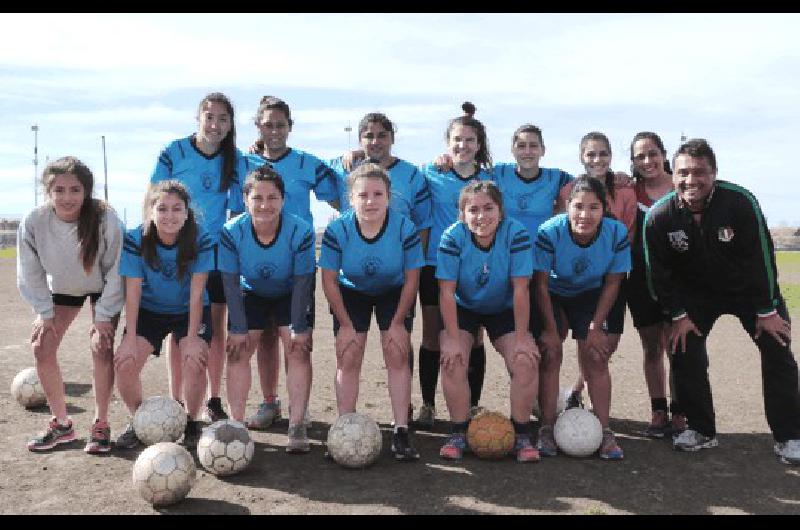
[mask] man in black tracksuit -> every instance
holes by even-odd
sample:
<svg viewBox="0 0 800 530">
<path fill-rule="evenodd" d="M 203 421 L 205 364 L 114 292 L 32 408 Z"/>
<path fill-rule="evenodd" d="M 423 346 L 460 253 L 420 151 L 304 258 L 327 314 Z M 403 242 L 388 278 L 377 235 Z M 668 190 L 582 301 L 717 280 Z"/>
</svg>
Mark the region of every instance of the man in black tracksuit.
<svg viewBox="0 0 800 530">
<path fill-rule="evenodd" d="M 717 167 L 713 151 L 705 140 L 691 140 L 682 145 L 673 158 L 673 179 L 675 190 L 653 205 L 645 219 L 645 255 L 650 293 L 673 317 L 669 340 L 676 391 L 687 416 L 688 429 L 674 439 L 674 448 L 691 451 L 717 446 L 714 409 L 708 374 L 707 336 L 717 318 L 723 314 L 736 315 L 761 352 L 763 390 L 767 420 L 776 441 L 775 452 L 784 462 L 800 464 L 800 394 L 798 390 L 798 368 L 790 348 L 791 331 L 789 317 L 778 286 L 773 244 L 758 203 L 749 191 L 732 183 L 716 180 Z"/>
</svg>

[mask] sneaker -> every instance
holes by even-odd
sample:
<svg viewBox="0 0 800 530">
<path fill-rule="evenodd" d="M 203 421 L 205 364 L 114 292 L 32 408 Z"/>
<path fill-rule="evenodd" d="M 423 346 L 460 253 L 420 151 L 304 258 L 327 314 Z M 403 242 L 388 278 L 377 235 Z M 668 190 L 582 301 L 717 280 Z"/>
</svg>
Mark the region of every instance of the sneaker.
<svg viewBox="0 0 800 530">
<path fill-rule="evenodd" d="M 775 454 L 780 457 L 781 463 L 788 464 L 800 465 L 800 438 L 781 443 L 776 443 L 774 447 Z"/>
<path fill-rule="evenodd" d="M 420 408 L 418 415 L 415 422 L 417 426 L 428 429 L 432 429 L 434 427 L 436 414 L 435 407 L 431 405 L 423 404 Z"/>
<path fill-rule="evenodd" d="M 400 427 L 393 433 L 391 449 L 397 461 L 414 461 L 419 459 L 419 453 L 411 444 L 409 437 L 409 433 L 407 428 Z"/>
<path fill-rule="evenodd" d="M 224 411 L 220 397 L 213 397 L 208 400 L 206 410 L 206 415 L 209 421 L 212 423 L 222 420 L 228 419 L 228 414 Z"/>
<path fill-rule="evenodd" d="M 84 448 L 84 451 L 89 454 L 100 454 L 107 453 L 111 450 L 110 439 L 110 433 L 111 431 L 108 422 L 101 422 L 97 419 L 91 427 L 89 440 Z"/>
<path fill-rule="evenodd" d="M 122 449 L 134 449 L 143 444 L 137 436 L 134 429 L 132 422 L 129 422 L 122 433 L 117 439 L 115 443 L 115 446 Z"/>
<path fill-rule="evenodd" d="M 554 436 L 553 426 L 543 426 L 539 429 L 537 445 L 536 447 L 540 456 L 544 456 L 549 457 L 558 455 L 558 451 Z"/>
<path fill-rule="evenodd" d="M 681 413 L 674 413 L 672 416 L 670 429 L 673 439 L 677 438 L 680 434 L 687 430 L 688 426 L 688 423 L 685 415 Z"/>
<path fill-rule="evenodd" d="M 601 443 L 599 453 L 600 458 L 606 460 L 622 460 L 624 457 L 624 453 L 617 443 L 614 433 L 609 429 L 604 429 Z"/>
<path fill-rule="evenodd" d="M 466 437 L 465 433 L 452 433 L 445 444 L 440 449 L 440 457 L 449 460 L 461 460 L 464 451 L 466 447 Z"/>
<path fill-rule="evenodd" d="M 310 443 L 308 438 L 306 425 L 303 423 L 299 425 L 290 425 L 288 429 L 288 437 L 286 449 L 286 452 L 295 454 L 308 453 L 310 450 Z"/>
<path fill-rule="evenodd" d="M 485 412 L 488 410 L 481 406 L 471 406 L 469 413 L 470 420 Z"/>
<path fill-rule="evenodd" d="M 667 411 L 661 410 L 654 410 L 652 413 L 652 417 L 651 422 L 648 427 L 641 433 L 650 438 L 661 439 L 665 437 L 668 432 L 672 430 Z"/>
<path fill-rule="evenodd" d="M 186 425 L 183 440 L 183 444 L 187 450 L 195 450 L 202 434 L 202 427 L 201 422 L 197 421 L 189 420 Z"/>
<path fill-rule="evenodd" d="M 519 434 L 515 436 L 515 442 L 514 451 L 517 461 L 522 463 L 527 462 L 538 462 L 540 459 L 539 451 L 533 446 L 528 435 L 523 435 Z"/>
<path fill-rule="evenodd" d="M 36 436 L 30 439 L 27 443 L 27 447 L 30 451 L 37 452 L 50 450 L 57 445 L 71 442 L 76 439 L 74 430 L 72 420 L 68 418 L 68 423 L 66 426 L 60 425 L 55 417 L 52 417 L 49 423 L 46 431 L 41 432 Z"/>
<path fill-rule="evenodd" d="M 687 429 L 674 439 L 673 444 L 674 448 L 678 450 L 688 451 L 692 452 L 707 448 L 718 447 L 718 441 L 716 437 L 709 437 L 691 429 Z"/>
<path fill-rule="evenodd" d="M 249 429 L 258 430 L 263 430 L 269 428 L 273 423 L 281 418 L 281 404 L 279 399 L 275 398 L 272 402 L 262 402 L 255 413 L 246 420 L 245 424 Z"/>
<path fill-rule="evenodd" d="M 578 391 L 571 390 L 567 390 L 565 394 L 566 394 L 565 405 L 565 410 L 573 408 L 584 408 L 582 393 Z"/>
</svg>

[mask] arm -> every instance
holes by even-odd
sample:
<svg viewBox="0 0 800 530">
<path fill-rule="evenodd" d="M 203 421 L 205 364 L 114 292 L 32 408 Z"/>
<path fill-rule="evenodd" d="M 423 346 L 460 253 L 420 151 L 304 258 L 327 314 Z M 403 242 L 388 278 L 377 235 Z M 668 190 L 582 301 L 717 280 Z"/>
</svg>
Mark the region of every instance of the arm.
<svg viewBox="0 0 800 530">
<path fill-rule="evenodd" d="M 429 242 L 430 236 L 430 228 L 419 231 L 421 245 L 423 256 L 427 256 Z"/>
<path fill-rule="evenodd" d="M 125 302 L 124 284 L 119 272 L 122 244 L 123 228 L 118 218 L 109 210 L 101 227 L 102 233 L 106 246 L 104 254 L 100 257 L 99 264 L 105 283 L 100 297 L 95 305 L 95 322 L 109 322 L 115 316 L 119 314 Z"/>
<path fill-rule="evenodd" d="M 410 344 L 408 340 L 409 335 L 404 324 L 405 319 L 411 309 L 415 305 L 419 284 L 420 268 L 409 269 L 404 272 L 404 283 L 401 291 L 397 309 L 393 317 L 387 332 L 387 345 L 392 345 L 405 355 L 407 355 Z"/>
<path fill-rule="evenodd" d="M 607 337 L 603 329 L 603 325 L 611 308 L 616 300 L 622 280 L 626 273 L 610 273 L 605 275 L 603 287 L 594 314 L 593 318 L 589 325 L 589 329 L 586 341 L 590 353 L 596 356 L 609 357 L 609 350 Z"/>
<path fill-rule="evenodd" d="M 312 350 L 311 333 L 311 329 L 308 325 L 307 319 L 308 311 L 311 301 L 314 272 L 306 274 L 293 276 L 293 281 L 291 305 L 291 334 L 292 348 L 299 348 L 303 353 L 308 353 Z"/>
<path fill-rule="evenodd" d="M 47 282 L 47 274 L 40 260 L 31 223 L 31 214 L 19 224 L 17 238 L 17 286 L 22 297 L 31 305 L 39 320 L 52 320 L 54 316 L 54 308 L 52 300 L 52 295 Z"/>
<path fill-rule="evenodd" d="M 636 231 L 636 219 L 638 207 L 637 201 L 634 189 L 631 187 L 628 188 L 620 189 L 620 192 L 624 193 L 623 200 L 623 206 L 622 219 L 620 219 L 625 225 L 628 231 L 628 240 L 633 243 Z"/>
</svg>

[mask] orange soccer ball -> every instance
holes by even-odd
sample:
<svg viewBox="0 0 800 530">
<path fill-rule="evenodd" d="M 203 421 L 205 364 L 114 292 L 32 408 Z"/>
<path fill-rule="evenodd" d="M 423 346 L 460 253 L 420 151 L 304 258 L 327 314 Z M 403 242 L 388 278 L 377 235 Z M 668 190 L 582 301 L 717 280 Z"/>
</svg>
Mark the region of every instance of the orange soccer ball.
<svg viewBox="0 0 800 530">
<path fill-rule="evenodd" d="M 483 412 L 471 420 L 467 432 L 467 442 L 472 452 L 481 459 L 499 459 L 504 457 L 512 450 L 515 440 L 515 435 L 512 422 L 502 414 L 497 412 Z"/>
</svg>

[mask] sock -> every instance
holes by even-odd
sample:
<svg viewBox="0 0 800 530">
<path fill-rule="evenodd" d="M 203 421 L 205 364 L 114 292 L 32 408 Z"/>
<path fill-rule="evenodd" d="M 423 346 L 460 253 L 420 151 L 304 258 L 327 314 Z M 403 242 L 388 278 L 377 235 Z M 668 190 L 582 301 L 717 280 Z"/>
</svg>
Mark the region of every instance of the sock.
<svg viewBox="0 0 800 530">
<path fill-rule="evenodd" d="M 399 429 L 407 430 L 407 425 L 395 425 L 394 429 L 394 433 L 396 433 L 400 430 Z"/>
<path fill-rule="evenodd" d="M 466 421 L 462 423 L 452 423 L 452 434 L 465 434 L 467 430 L 470 421 Z"/>
<path fill-rule="evenodd" d="M 651 398 L 651 407 L 652 411 L 662 411 L 666 412 L 668 410 L 667 403 L 667 398 Z"/>
<path fill-rule="evenodd" d="M 530 422 L 519 423 L 512 419 L 512 423 L 514 427 L 515 436 L 522 435 L 529 436 L 529 426 Z"/>
<path fill-rule="evenodd" d="M 486 361 L 485 348 L 483 344 L 472 348 L 470 353 L 470 357 L 467 375 L 470 389 L 470 403 L 473 407 L 478 405 L 481 395 L 484 381 Z"/>
<path fill-rule="evenodd" d="M 440 351 L 430 350 L 420 345 L 419 352 L 419 379 L 423 403 L 430 406 L 434 406 L 435 402 L 436 389 L 439 373 Z"/>
<path fill-rule="evenodd" d="M 59 426 L 63 427 L 67 427 L 71 425 L 71 423 L 72 423 L 70 418 L 67 418 L 63 420 L 57 418 L 57 422 Z"/>
</svg>

